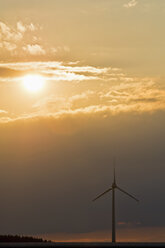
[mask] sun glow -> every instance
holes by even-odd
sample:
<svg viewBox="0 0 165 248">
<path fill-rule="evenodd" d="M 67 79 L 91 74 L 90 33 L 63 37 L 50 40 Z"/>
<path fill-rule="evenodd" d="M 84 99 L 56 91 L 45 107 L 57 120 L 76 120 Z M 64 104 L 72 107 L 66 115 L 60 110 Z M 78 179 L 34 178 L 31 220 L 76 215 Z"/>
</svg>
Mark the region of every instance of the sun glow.
<svg viewBox="0 0 165 248">
<path fill-rule="evenodd" d="M 45 80 L 43 76 L 39 75 L 28 75 L 24 76 L 23 80 L 23 84 L 26 89 L 30 92 L 37 92 L 43 89 L 45 82 Z"/>
</svg>

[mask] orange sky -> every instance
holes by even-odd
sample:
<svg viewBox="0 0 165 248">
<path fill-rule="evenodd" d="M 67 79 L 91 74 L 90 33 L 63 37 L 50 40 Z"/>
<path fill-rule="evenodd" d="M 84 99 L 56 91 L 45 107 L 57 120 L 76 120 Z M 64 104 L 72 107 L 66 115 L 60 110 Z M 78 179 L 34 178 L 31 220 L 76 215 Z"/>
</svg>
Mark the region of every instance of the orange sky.
<svg viewBox="0 0 165 248">
<path fill-rule="evenodd" d="M 165 231 L 165 227 L 158 227 L 154 228 L 150 227 L 141 227 L 139 228 L 130 228 L 118 229 L 117 232 L 117 241 L 120 242 L 157 242 L 155 241 L 163 242 L 165 241 L 165 237 L 164 235 Z M 108 231 L 102 231 L 86 233 L 79 233 L 75 234 L 67 233 L 62 233 L 43 235 L 39 235 L 46 239 L 51 240 L 58 242 L 111 242 L 111 230 L 106 230 Z"/>
<path fill-rule="evenodd" d="M 161 0 L 54 0 L 0 0 L 0 140 L 0 193 L 1 197 L 0 226 L 0 233 L 10 234 L 29 234 L 34 235 L 46 233 L 47 236 L 57 240 L 92 240 L 96 239 L 105 240 L 109 235 L 109 230 L 111 226 L 111 193 L 92 205 L 91 199 L 110 186 L 113 178 L 113 156 L 117 158 L 117 184 L 141 200 L 139 205 L 118 192 L 116 198 L 116 205 L 117 221 L 121 224 L 118 233 L 119 240 L 154 241 L 163 241 L 165 218 L 164 212 L 165 206 L 164 194 L 165 182 L 165 158 L 164 154 L 165 140 L 165 72 L 164 68 L 165 42 L 164 24 L 165 20 L 165 2 Z"/>
</svg>

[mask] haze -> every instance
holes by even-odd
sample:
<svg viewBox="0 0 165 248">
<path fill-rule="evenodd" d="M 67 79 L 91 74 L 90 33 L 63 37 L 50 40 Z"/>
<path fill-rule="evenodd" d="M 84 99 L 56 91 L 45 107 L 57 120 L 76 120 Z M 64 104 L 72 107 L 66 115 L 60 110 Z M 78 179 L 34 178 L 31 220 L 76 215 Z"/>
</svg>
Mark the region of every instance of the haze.
<svg viewBox="0 0 165 248">
<path fill-rule="evenodd" d="M 0 149 L 0 194 L 1 198 L 0 215 L 0 234 L 22 234 L 36 235 L 60 241 L 71 240 L 106 241 L 111 239 L 111 193 L 93 204 L 92 199 L 111 185 L 113 168 L 113 156 L 117 157 L 117 178 L 119 185 L 135 195 L 141 200 L 139 205 L 119 193 L 117 200 L 117 223 L 119 241 L 164 241 L 165 222 L 164 211 L 165 206 L 164 193 L 165 157 L 164 153 L 165 141 L 165 73 L 164 69 L 165 41 L 164 25 L 165 21 L 165 2 L 160 0 L 25 0 L 0 0 Z M 44 80 L 44 89 L 33 92 L 29 91 L 24 87 L 23 78 L 34 74 Z"/>
</svg>

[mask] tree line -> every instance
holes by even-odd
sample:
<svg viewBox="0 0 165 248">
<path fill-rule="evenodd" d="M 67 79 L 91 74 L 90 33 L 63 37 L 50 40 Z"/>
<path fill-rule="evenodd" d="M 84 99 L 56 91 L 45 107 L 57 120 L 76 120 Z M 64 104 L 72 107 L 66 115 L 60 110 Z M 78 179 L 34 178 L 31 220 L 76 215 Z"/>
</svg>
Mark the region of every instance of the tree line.
<svg viewBox="0 0 165 248">
<path fill-rule="evenodd" d="M 43 238 L 38 238 L 29 236 L 25 236 L 13 235 L 0 235 L 0 242 L 49 242 L 46 240 L 41 239 Z"/>
</svg>

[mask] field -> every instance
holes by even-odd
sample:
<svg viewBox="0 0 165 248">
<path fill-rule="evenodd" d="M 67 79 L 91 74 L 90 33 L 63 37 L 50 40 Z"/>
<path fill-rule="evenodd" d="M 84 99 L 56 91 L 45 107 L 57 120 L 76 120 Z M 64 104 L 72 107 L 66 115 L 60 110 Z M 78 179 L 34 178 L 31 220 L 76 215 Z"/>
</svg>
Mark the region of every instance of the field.
<svg viewBox="0 0 165 248">
<path fill-rule="evenodd" d="M 92 248 L 97 247 L 133 247 L 131 248 L 138 247 L 165 247 L 165 243 L 158 243 L 160 242 L 154 243 L 114 243 L 116 244 L 108 243 L 88 243 L 82 242 L 84 243 L 63 242 L 51 243 L 47 242 L 49 243 L 2 243 L 0 244 L 0 248 L 2 247 L 5 248 L 32 248 L 34 247 L 39 248 L 39 247 L 43 248 L 47 248 L 51 247 L 58 248 L 64 247 L 73 248 L 79 247 L 79 248 L 83 247 L 87 247 Z"/>
</svg>

